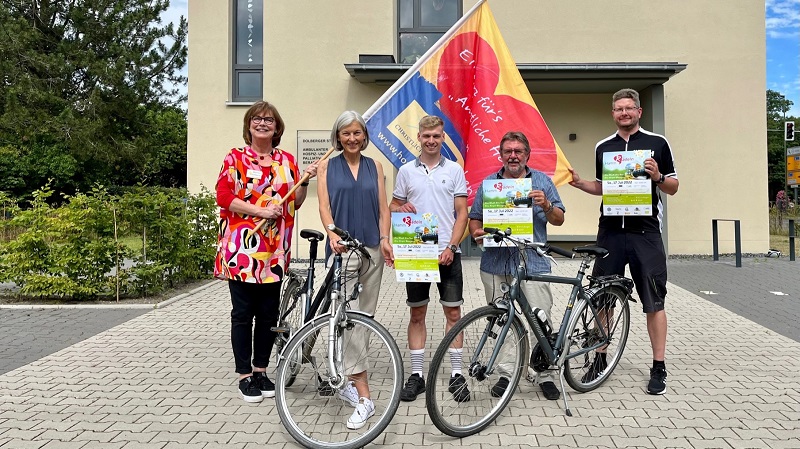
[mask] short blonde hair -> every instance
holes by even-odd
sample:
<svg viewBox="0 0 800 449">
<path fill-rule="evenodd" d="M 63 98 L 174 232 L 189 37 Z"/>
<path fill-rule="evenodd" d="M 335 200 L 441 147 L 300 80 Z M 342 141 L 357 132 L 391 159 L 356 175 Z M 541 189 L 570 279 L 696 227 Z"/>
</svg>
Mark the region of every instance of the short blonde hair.
<svg viewBox="0 0 800 449">
<path fill-rule="evenodd" d="M 421 118 L 419 122 L 419 130 L 426 129 L 430 129 L 435 128 L 439 126 L 443 127 L 444 123 L 440 117 L 431 115 L 428 115 Z"/>
</svg>

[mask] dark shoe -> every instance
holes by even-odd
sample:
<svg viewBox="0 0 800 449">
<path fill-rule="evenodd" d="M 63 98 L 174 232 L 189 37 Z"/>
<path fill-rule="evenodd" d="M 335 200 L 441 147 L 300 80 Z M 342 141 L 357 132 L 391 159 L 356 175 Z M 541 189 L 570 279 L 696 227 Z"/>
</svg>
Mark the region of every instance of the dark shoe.
<svg viewBox="0 0 800 449">
<path fill-rule="evenodd" d="M 600 356 L 599 354 L 595 354 L 595 357 L 590 366 L 586 374 L 585 373 L 581 379 L 581 383 L 588 383 L 592 382 L 597 379 L 600 375 L 607 367 L 607 363 L 605 358 Z"/>
<path fill-rule="evenodd" d="M 420 375 L 415 373 L 410 376 L 400 394 L 400 399 L 407 402 L 414 401 L 417 397 L 417 396 L 425 391 L 425 381 Z"/>
<path fill-rule="evenodd" d="M 247 402 L 254 403 L 262 402 L 263 398 L 262 393 L 258 387 L 257 383 L 251 375 L 239 381 L 239 390 L 243 400 Z"/>
<path fill-rule="evenodd" d="M 647 389 L 647 393 L 653 395 L 660 395 L 666 393 L 666 384 L 667 372 L 665 368 L 658 367 L 654 368 L 651 368 L 650 373 L 651 377 Z"/>
<path fill-rule="evenodd" d="M 461 374 L 457 374 L 450 378 L 448 391 L 453 394 L 453 396 L 457 402 L 461 403 L 470 401 L 470 393 L 466 384 L 466 380 Z"/>
<path fill-rule="evenodd" d="M 560 392 L 556 386 L 553 382 L 548 381 L 540 384 L 541 389 L 545 398 L 549 400 L 558 400 L 560 396 Z"/>
<path fill-rule="evenodd" d="M 492 387 L 491 392 L 492 397 L 498 398 L 504 395 L 509 385 L 509 379 L 505 377 L 500 377 L 496 384 Z"/>
<path fill-rule="evenodd" d="M 263 397 L 267 398 L 271 398 L 275 396 L 275 386 L 273 382 L 268 378 L 264 372 L 254 372 L 252 377 L 254 382 L 261 392 Z"/>
</svg>

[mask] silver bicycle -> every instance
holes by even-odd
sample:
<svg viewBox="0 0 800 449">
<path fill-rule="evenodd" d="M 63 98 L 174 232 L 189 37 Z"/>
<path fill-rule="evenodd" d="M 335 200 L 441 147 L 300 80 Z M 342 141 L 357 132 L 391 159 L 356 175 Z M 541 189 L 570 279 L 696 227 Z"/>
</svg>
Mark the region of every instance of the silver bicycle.
<svg viewBox="0 0 800 449">
<path fill-rule="evenodd" d="M 286 342 L 280 355 L 276 379 L 276 402 L 281 421 L 292 437 L 305 447 L 353 449 L 363 447 L 382 433 L 389 424 L 398 407 L 403 378 L 403 361 L 396 342 L 387 330 L 372 317 L 363 312 L 349 309 L 349 303 L 357 300 L 362 288 L 358 282 L 350 293 L 344 290 L 348 276 L 358 276 L 347 271 L 341 254 L 335 254 L 331 270 L 334 274 L 329 292 L 330 311 L 306 323 Z M 366 425 L 357 429 L 350 428 L 345 422 L 353 411 L 354 404 L 339 392 L 356 387 L 349 375 L 366 370 L 371 399 L 375 407 L 373 416 L 366 421 Z M 361 269 L 372 262 L 363 244 L 346 232 L 330 224 L 329 228 L 341 238 L 340 243 L 348 249 L 346 258 L 358 257 Z M 353 344 L 357 340 L 368 344 Z"/>
</svg>

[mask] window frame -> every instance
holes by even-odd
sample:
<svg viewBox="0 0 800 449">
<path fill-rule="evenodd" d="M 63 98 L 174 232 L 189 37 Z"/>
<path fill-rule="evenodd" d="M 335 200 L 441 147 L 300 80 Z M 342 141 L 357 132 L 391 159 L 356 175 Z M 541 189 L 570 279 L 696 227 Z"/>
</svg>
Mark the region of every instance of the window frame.
<svg viewBox="0 0 800 449">
<path fill-rule="evenodd" d="M 413 34 L 427 34 L 436 33 L 440 35 L 439 37 L 448 31 L 464 14 L 463 1 L 459 0 L 445 0 L 455 2 L 457 7 L 457 14 L 453 23 L 446 26 L 425 26 L 421 25 L 422 17 L 422 11 L 421 2 L 431 0 L 410 0 L 412 3 L 412 27 L 410 28 L 401 26 L 402 19 L 401 8 L 403 0 L 396 0 L 395 4 L 396 18 L 396 60 L 402 64 L 404 56 L 402 53 L 403 48 L 401 36 Z M 434 41 L 427 47 L 426 51 L 436 42 Z"/>
<path fill-rule="evenodd" d="M 231 10 L 230 18 L 231 20 L 231 56 L 230 60 L 231 68 L 231 86 L 230 97 L 232 103 L 252 103 L 262 100 L 264 91 L 263 64 L 263 55 L 262 53 L 262 63 L 256 64 L 243 64 L 237 63 L 239 46 L 238 31 L 238 7 L 240 2 L 245 2 L 248 0 L 231 0 L 230 4 Z M 240 88 L 239 79 L 240 74 L 257 74 L 259 78 L 258 89 L 258 95 L 254 96 L 240 96 L 238 93 Z M 264 22 L 262 18 L 262 52 L 263 53 L 263 46 L 264 35 L 263 24 Z M 264 1 L 260 0 L 262 15 L 264 11 Z"/>
</svg>

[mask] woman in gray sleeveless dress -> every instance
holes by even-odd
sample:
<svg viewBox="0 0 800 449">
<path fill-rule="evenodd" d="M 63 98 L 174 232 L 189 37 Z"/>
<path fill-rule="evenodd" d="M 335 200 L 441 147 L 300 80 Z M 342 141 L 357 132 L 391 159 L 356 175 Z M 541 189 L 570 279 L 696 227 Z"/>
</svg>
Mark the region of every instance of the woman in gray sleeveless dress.
<svg viewBox="0 0 800 449">
<path fill-rule="evenodd" d="M 363 118 L 356 111 L 346 111 L 339 116 L 332 129 L 332 141 L 341 154 L 320 163 L 318 177 L 318 195 L 321 221 L 326 230 L 329 223 L 347 231 L 355 238 L 364 243 L 373 262 L 362 268 L 358 257 L 343 257 L 347 263 L 346 270 L 355 274 L 345 287 L 349 292 L 357 280 L 364 286 L 356 304 L 351 303 L 352 308 L 374 315 L 376 308 L 384 263 L 388 266 L 393 265 L 393 254 L 389 238 L 391 219 L 384 184 L 384 173 L 381 163 L 361 154 L 369 142 L 368 132 Z M 362 427 L 375 411 L 370 396 L 366 366 L 355 365 L 348 373 L 350 380 L 339 393 L 340 397 L 356 405 L 356 409 L 348 420 L 348 427 L 354 429 Z M 367 344 L 366 335 L 362 338 L 352 337 L 344 355 L 363 353 Z M 345 249 L 337 244 L 339 237 L 329 230 L 326 256 L 330 256 L 333 252 L 342 253 Z"/>
</svg>

